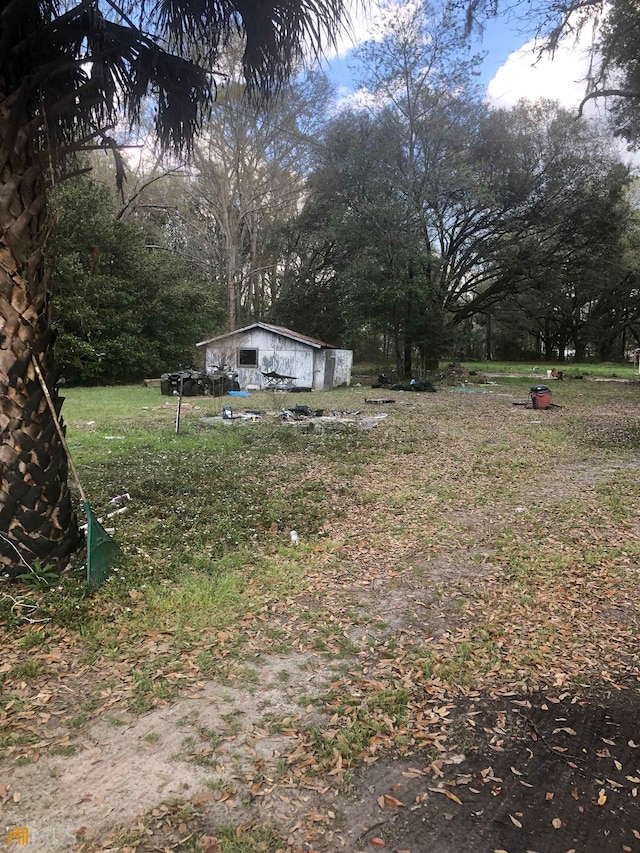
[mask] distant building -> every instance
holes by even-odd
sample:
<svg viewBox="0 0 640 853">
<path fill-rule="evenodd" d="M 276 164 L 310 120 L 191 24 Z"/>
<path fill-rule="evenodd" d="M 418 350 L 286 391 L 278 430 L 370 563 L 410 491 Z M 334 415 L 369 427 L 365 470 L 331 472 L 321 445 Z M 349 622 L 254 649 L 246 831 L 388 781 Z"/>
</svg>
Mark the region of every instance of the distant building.
<svg viewBox="0 0 640 853">
<path fill-rule="evenodd" d="M 236 372 L 239 385 L 242 390 L 273 388 L 283 388 L 306 390 L 330 390 L 337 387 L 350 385 L 353 354 L 351 350 L 340 349 L 323 342 L 288 329 L 261 322 L 256 322 L 243 328 L 197 343 L 205 352 L 205 368 L 208 374 L 232 371 Z"/>
</svg>

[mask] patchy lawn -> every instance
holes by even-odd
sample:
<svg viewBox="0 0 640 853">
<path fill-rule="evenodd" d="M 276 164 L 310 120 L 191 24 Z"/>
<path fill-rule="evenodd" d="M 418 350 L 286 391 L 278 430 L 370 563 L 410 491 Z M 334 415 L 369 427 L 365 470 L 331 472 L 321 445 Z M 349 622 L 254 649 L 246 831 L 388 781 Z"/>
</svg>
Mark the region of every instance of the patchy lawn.
<svg viewBox="0 0 640 853">
<path fill-rule="evenodd" d="M 640 464 L 640 384 L 576 380 L 552 383 L 554 409 L 539 412 L 520 406 L 534 380 L 472 385 L 461 379 L 433 394 L 389 393 L 394 403 L 365 403 L 379 393 L 364 388 L 314 395 L 253 395 L 250 407 L 266 411 L 299 404 L 358 415 L 336 430 L 282 423 L 271 414 L 254 423 L 219 424 L 220 401 L 194 399 L 184 408 L 181 435 L 173 434 L 174 406 L 154 390 L 104 393 L 99 411 L 90 391 L 71 391 L 65 408 L 71 443 L 91 498 L 100 506 L 124 490 L 132 495 L 129 511 L 112 521 L 128 558 L 117 575 L 88 600 L 72 576 L 60 590 L 9 589 L 17 604 L 5 601 L 6 628 L 3 634 L 0 801 L 7 831 L 28 828 L 34 849 L 46 851 L 196 850 L 225 853 L 387 850 L 436 853 L 640 851 L 640 737 L 638 468 Z M 389 415 L 369 432 L 358 428 L 359 417 Z M 301 544 L 293 548 L 288 532 L 296 528 Z"/>
</svg>

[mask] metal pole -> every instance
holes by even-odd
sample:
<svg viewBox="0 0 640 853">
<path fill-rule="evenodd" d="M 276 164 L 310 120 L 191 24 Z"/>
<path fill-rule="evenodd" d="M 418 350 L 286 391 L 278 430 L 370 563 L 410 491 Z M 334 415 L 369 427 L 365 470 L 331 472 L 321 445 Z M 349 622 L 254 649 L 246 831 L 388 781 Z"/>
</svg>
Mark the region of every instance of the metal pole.
<svg viewBox="0 0 640 853">
<path fill-rule="evenodd" d="M 179 393 L 176 415 L 175 432 L 178 436 L 180 427 L 181 403 L 182 396 L 183 390 L 183 380 L 184 378 L 182 374 L 180 378 Z"/>
</svg>

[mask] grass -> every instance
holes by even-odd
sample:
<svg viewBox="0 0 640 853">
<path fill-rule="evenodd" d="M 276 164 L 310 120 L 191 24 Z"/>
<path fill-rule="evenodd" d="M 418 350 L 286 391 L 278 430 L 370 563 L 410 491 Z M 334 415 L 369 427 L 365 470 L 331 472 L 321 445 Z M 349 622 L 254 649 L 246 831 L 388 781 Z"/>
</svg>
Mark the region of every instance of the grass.
<svg viewBox="0 0 640 853">
<path fill-rule="evenodd" d="M 578 363 L 571 360 L 563 362 L 533 359 L 526 361 L 518 362 L 499 360 L 463 360 L 463 365 L 470 370 L 480 373 L 513 374 L 517 376 L 540 376 L 546 378 L 546 371 L 555 369 L 564 373 L 565 377 L 572 378 L 578 376 L 608 378 L 624 378 L 629 379 L 638 378 L 638 368 L 629 362 L 594 363 L 590 362 Z M 391 374 L 394 369 L 393 365 L 383 365 L 372 363 L 357 363 L 352 368 L 352 382 L 375 380 L 380 373 Z M 441 361 L 440 370 L 444 370 L 452 361 Z"/>
<path fill-rule="evenodd" d="M 139 818 L 136 828 L 116 834 L 109 839 L 109 850 L 131 851 L 138 848 L 147 849 L 146 843 L 151 835 L 154 839 L 163 838 L 165 843 L 164 849 L 199 852 L 214 849 L 220 853 L 280 853 L 288 846 L 280 833 L 268 824 L 245 823 L 238 826 L 226 825 L 216 828 L 215 835 L 205 834 L 201 828 L 207 822 L 199 811 L 189 802 L 175 801 L 149 811 Z M 90 843 L 86 847 L 83 843 L 77 850 L 96 850 Z"/>
<path fill-rule="evenodd" d="M 331 490 L 326 484 L 327 469 L 344 484 L 365 463 L 370 440 L 364 432 L 354 431 L 308 435 L 279 423 L 275 413 L 257 425 L 206 425 L 201 418 L 220 414 L 221 400 L 195 397 L 184 401 L 180 435 L 175 435 L 175 402 L 146 387 L 126 387 L 66 389 L 64 410 L 70 447 L 94 510 L 100 515 L 109 511 L 109 499 L 127 492 L 132 498 L 125 515 L 108 522 L 117 528 L 115 536 L 129 557 L 123 567 L 98 594 L 105 614 L 97 614 L 82 592 L 82 568 L 78 569 L 76 580 L 43 596 L 58 623 L 81 629 L 86 642 L 109 647 L 125 623 L 130 630 L 132 613 L 136 612 L 136 631 L 160 630 L 182 635 L 188 631 L 223 628 L 266 590 L 270 599 L 296 593 L 303 570 L 290 549 L 289 530 L 296 528 L 303 543 L 318 534 L 331 512 Z M 299 395 L 260 394 L 250 404 L 260 410 L 299 404 Z M 331 406 L 344 411 L 362 407 L 362 393 L 346 391 L 331 394 Z M 136 609 L 127 598 L 132 587 L 143 588 L 144 608 Z M 304 402 L 313 407 L 327 406 L 327 395 L 305 395 Z"/>
<path fill-rule="evenodd" d="M 592 378 L 605 378 L 638 379 L 638 368 L 631 363 L 612 363 L 600 364 L 587 362 L 583 363 L 549 361 L 547 362 L 532 360 L 528 362 L 487 361 L 465 361 L 464 365 L 471 370 L 488 373 L 501 374 L 514 374 L 518 376 L 546 377 L 547 370 L 555 369 L 563 372 L 565 377 L 570 379 L 579 377 Z"/>
<path fill-rule="evenodd" d="M 260 690 L 260 654 L 302 652 L 320 661 L 346 664 L 336 677 L 349 681 L 365 663 L 372 677 L 349 711 L 343 699 L 325 700 L 341 718 L 340 731 L 329 741 L 319 732 L 314 748 L 323 761 L 334 761 L 336 748 L 347 763 L 355 763 L 371 741 L 403 728 L 413 711 L 409 685 L 450 690 L 483 689 L 502 680 L 522 690 L 544 683 L 546 659 L 576 679 L 580 643 L 607 672 L 632 613 L 627 603 L 638 587 L 629 567 L 637 564 L 637 383 L 566 381 L 552 384 L 553 396 L 561 408 L 539 413 L 512 404 L 526 399 L 532 377 L 523 375 L 461 395 L 449 386 L 434 394 L 397 394 L 388 419 L 369 434 L 355 429 L 311 435 L 280 422 L 274 413 L 253 424 L 202 422 L 220 411 L 222 401 L 195 397 L 184 406 L 181 433 L 175 436 L 175 403 L 146 387 L 67 390 L 64 410 L 70 446 L 93 505 L 102 513 L 113 496 L 128 492 L 133 500 L 112 522 L 127 559 L 91 598 L 84 593 L 82 567 L 53 589 L 26 589 L 25 601 L 39 603 L 40 630 L 15 620 L 3 636 L 13 647 L 1 676 L 10 703 L 27 687 L 36 695 L 53 681 L 69 655 L 97 681 L 67 724 L 75 731 L 100 710 L 103 692 L 125 694 L 121 707 L 138 714 L 170 702 L 197 679 L 214 678 L 249 692 Z M 381 408 L 364 404 L 367 388 L 303 395 L 256 394 L 241 404 L 271 412 L 303 402 L 312 408 L 380 414 Z M 425 596 L 423 616 L 408 647 L 396 637 L 398 620 L 384 597 L 397 588 L 408 610 L 414 594 Z M 273 679 L 283 690 L 297 681 L 293 664 Z M 407 668 L 399 682 L 388 674 L 394 655 Z M 354 612 L 362 613 L 361 632 L 353 638 Z M 437 616 L 447 628 L 440 636 L 431 624 Z M 291 547 L 289 530 L 298 530 L 300 546 Z M 65 642 L 60 665 L 52 653 Z"/>
</svg>

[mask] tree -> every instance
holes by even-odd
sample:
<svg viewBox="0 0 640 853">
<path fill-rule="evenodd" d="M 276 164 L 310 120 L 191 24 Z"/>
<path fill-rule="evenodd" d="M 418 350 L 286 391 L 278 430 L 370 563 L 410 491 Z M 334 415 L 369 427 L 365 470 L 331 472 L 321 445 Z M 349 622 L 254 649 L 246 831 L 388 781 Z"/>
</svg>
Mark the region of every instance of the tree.
<svg viewBox="0 0 640 853">
<path fill-rule="evenodd" d="M 77 528 L 67 484 L 67 465 L 31 361 L 37 358 L 50 386 L 54 383 L 49 279 L 44 262 L 48 225 L 45 218 L 46 184 L 63 176 L 74 153 L 94 147 L 115 145 L 108 133 L 122 120 L 135 128 L 151 95 L 155 106 L 155 132 L 163 150 L 188 151 L 214 100 L 216 65 L 231 37 L 240 34 L 244 39 L 243 70 L 252 91 L 266 95 L 285 80 L 307 46 L 319 51 L 324 38 L 336 33 L 342 12 L 342 0 L 323 0 L 322 4 L 249 0 L 235 0 L 223 6 L 212 0 L 82 0 L 0 0 L 0 405 L 0 563 L 12 577 L 36 559 L 60 570 L 77 544 Z"/>
<path fill-rule="evenodd" d="M 309 202 L 329 212 L 336 239 L 343 245 L 344 267 L 339 271 L 345 295 L 344 304 L 351 331 L 374 325 L 381 335 L 393 338 L 398 372 L 410 377 L 416 352 L 420 355 L 420 369 L 433 368 L 443 351 L 448 334 L 447 323 L 448 302 L 455 282 L 462 283 L 469 260 L 460 249 L 485 209 L 477 184 L 483 180 L 468 158 L 483 109 L 473 75 L 479 57 L 468 57 L 459 25 L 448 6 L 406 7 L 387 19 L 382 36 L 360 50 L 368 108 L 338 116 L 330 129 L 322 148 L 318 149 L 316 174 Z"/>
<path fill-rule="evenodd" d="M 471 0 L 467 5 L 467 30 L 482 29 L 484 18 L 507 11 L 513 17 L 522 21 L 536 37 L 540 51 L 554 52 L 560 42 L 580 38 L 589 42 L 590 63 L 585 83 L 585 94 L 580 107 L 581 114 L 589 100 L 606 99 L 611 125 L 615 133 L 623 137 L 635 148 L 640 142 L 640 68 L 637 58 L 640 53 L 640 14 L 637 3 L 632 0 L 549 0 L 533 4 L 524 0 L 505 3 L 500 0 Z"/>
<path fill-rule="evenodd" d="M 230 330 L 253 319 L 263 319 L 277 294 L 281 253 L 278 237 L 286 222 L 295 216 L 304 192 L 304 178 L 310 142 L 325 112 L 329 91 L 325 82 L 316 76 L 309 76 L 292 84 L 266 104 L 248 104 L 239 85 L 232 82 L 223 88 L 219 107 L 209 122 L 195 153 L 196 176 L 190 184 L 191 206 L 205 224 L 209 243 L 215 241 L 227 293 L 227 325 Z"/>
<path fill-rule="evenodd" d="M 81 176 L 67 181 L 58 188 L 52 201 L 56 209 L 55 224 L 49 245 L 52 292 L 52 318 L 57 328 L 56 361 L 65 379 L 72 382 L 109 383 L 155 375 L 192 361 L 195 341 L 203 339 L 222 321 L 222 294 L 216 294 L 198 266 L 163 244 L 161 231 L 147 220 L 118 218 L 120 202 L 110 184 L 99 184 L 89 177 Z M 151 236 L 152 248 L 147 245 Z"/>
<path fill-rule="evenodd" d="M 583 356 L 594 323 L 596 304 L 602 309 L 614 291 L 619 293 L 623 281 L 632 284 L 623 260 L 623 249 L 633 223 L 626 193 L 630 174 L 611 147 L 611 140 L 598 125 L 576 118 L 552 102 L 521 102 L 511 111 L 495 111 L 487 117 L 480 136 L 478 155 L 484 162 L 494 188 L 494 199 L 502 205 L 504 230 L 495 243 L 494 257 L 485 266 L 485 273 L 454 312 L 458 321 L 480 312 L 519 325 L 523 323 L 542 342 L 541 351 L 548 357 L 562 358 L 571 342 L 578 355 Z"/>
<path fill-rule="evenodd" d="M 624 197 L 629 176 L 600 129 L 549 102 L 523 102 L 514 109 L 478 116 L 472 100 L 447 98 L 442 112 L 431 104 L 412 132 L 404 114 L 393 103 L 375 112 L 345 113 L 335 120 L 318 155 L 318 167 L 310 184 L 305 216 L 316 239 L 322 234 L 324 244 L 307 242 L 325 265 L 315 271 L 326 277 L 331 269 L 349 336 L 367 329 L 394 341 L 398 372 L 409 375 L 417 353 L 421 370 L 430 369 L 439 357 L 449 354 L 458 329 L 468 335 L 468 321 L 482 314 L 489 334 L 491 318 L 509 316 L 544 340 L 546 349 L 563 350 L 572 341 L 578 349 L 584 336 L 587 305 L 604 307 L 602 293 L 613 287 L 619 265 L 613 264 L 629 223 L 629 206 Z M 415 108 L 426 100 L 415 98 Z"/>
<path fill-rule="evenodd" d="M 535 274 L 528 289 L 510 294 L 491 309 L 491 316 L 495 318 L 495 355 L 499 358 L 518 358 L 527 355 L 562 361 L 570 350 L 578 363 L 590 355 L 609 362 L 624 357 L 627 342 L 635 340 L 634 329 L 640 317 L 640 294 L 638 290 L 638 219 L 625 197 L 618 197 L 614 203 L 603 201 L 603 216 L 591 236 L 593 244 L 586 248 L 581 258 L 566 266 L 549 267 Z M 535 354 L 530 342 L 535 340 Z M 614 184 L 614 195 L 619 195 Z"/>
</svg>

